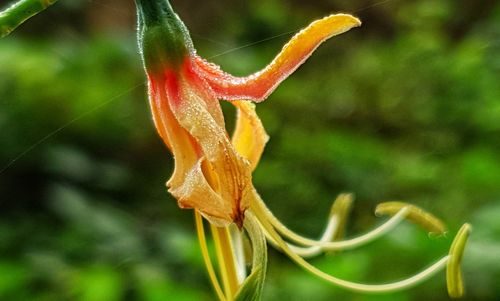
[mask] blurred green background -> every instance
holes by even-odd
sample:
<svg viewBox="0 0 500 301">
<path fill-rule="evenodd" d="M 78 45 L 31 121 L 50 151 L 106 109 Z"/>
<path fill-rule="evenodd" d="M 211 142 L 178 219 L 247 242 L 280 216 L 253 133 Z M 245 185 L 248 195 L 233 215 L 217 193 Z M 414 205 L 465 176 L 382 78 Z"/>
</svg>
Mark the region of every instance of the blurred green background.
<svg viewBox="0 0 500 301">
<path fill-rule="evenodd" d="M 332 200 L 341 192 L 355 192 L 356 202 L 346 232 L 350 238 L 383 222 L 372 214 L 377 202 L 402 199 L 422 207 L 445 220 L 451 230 L 446 238 L 433 238 L 407 223 L 381 240 L 358 250 L 327 255 L 311 261 L 326 271 L 349 280 L 374 283 L 397 280 L 416 272 L 446 253 L 451 240 L 463 221 L 472 223 L 474 230 L 463 261 L 468 300 L 500 300 L 500 255 L 500 2 L 491 0 L 466 1 L 444 0 L 390 0 L 384 1 L 346 0 L 186 1 L 171 1 L 190 29 L 199 54 L 235 74 L 244 76 L 265 66 L 294 32 L 313 20 L 333 12 L 349 12 L 361 17 L 364 26 L 328 41 L 264 103 L 258 105 L 258 112 L 272 138 L 254 175 L 254 184 L 273 211 L 295 230 L 315 237 L 320 233 Z M 155 133 L 147 104 L 143 72 L 136 46 L 133 1 L 107 0 L 64 0 L 32 19 L 0 43 L 0 300 L 83 300 L 94 301 L 133 300 L 210 300 L 214 297 L 203 266 L 194 231 L 192 211 L 180 210 L 163 185 L 172 172 L 172 158 Z M 271 249 L 264 300 L 374 300 L 379 301 L 448 300 L 443 272 L 421 286 L 399 293 L 372 296 L 343 291 L 311 276 Z M 224 103 L 230 129 L 234 123 L 231 108 Z"/>
</svg>

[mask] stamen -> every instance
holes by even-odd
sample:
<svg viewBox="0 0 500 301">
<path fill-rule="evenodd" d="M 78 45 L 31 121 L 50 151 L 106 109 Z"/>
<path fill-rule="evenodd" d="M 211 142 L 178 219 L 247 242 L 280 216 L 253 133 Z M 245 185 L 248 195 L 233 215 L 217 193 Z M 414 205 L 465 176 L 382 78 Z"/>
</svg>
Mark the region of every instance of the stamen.
<svg viewBox="0 0 500 301">
<path fill-rule="evenodd" d="M 288 245 L 292 251 L 300 256 L 305 258 L 309 258 L 313 257 L 322 253 L 323 249 L 322 247 L 318 245 L 307 247 L 300 247 L 293 244 L 288 243 Z M 319 241 L 320 242 L 330 242 L 333 238 L 336 233 L 339 224 L 337 216 L 333 215 L 328 221 L 325 231 Z"/>
<path fill-rule="evenodd" d="M 382 225 L 367 233 L 358 237 L 342 241 L 328 242 L 323 242 L 318 240 L 314 240 L 300 235 L 289 229 L 278 220 L 267 207 L 260 197 L 257 195 L 251 205 L 252 210 L 255 213 L 259 220 L 267 220 L 280 233 L 287 238 L 305 246 L 319 246 L 326 250 L 332 250 L 351 249 L 370 242 L 384 235 L 396 227 L 399 223 L 405 219 L 408 212 L 408 208 L 403 208 L 396 214 Z"/>
<path fill-rule="evenodd" d="M 333 204 L 330 213 L 330 217 L 324 232 L 319 241 L 322 242 L 329 242 L 342 235 L 342 233 L 346 223 L 347 216 L 350 210 L 353 199 L 351 194 L 340 194 L 336 199 Z M 322 253 L 323 249 L 321 246 L 300 247 L 290 243 L 287 244 L 293 252 L 304 258 L 311 258 L 318 255 Z"/>
<path fill-rule="evenodd" d="M 342 238 L 344 234 L 345 230 L 345 225 L 346 227 L 348 217 L 350 213 L 354 199 L 353 194 L 349 193 L 342 193 L 337 197 L 332 206 L 330 217 L 334 215 L 338 217 L 338 222 L 337 229 L 332 239 L 330 240 L 338 240 Z"/>
<path fill-rule="evenodd" d="M 406 217 L 407 219 L 415 224 L 420 226 L 430 232 L 431 234 L 442 235 L 446 232 L 446 228 L 443 222 L 435 216 L 416 206 L 402 202 L 385 202 L 378 205 L 375 210 L 375 213 L 377 216 L 388 215 L 392 216 L 398 212 L 403 208 L 408 208 L 408 214 Z"/>
<path fill-rule="evenodd" d="M 234 225 L 230 225 L 229 231 L 230 233 L 231 241 L 234 251 L 236 270 L 239 285 L 243 282 L 246 276 L 246 269 L 245 256 L 244 251 L 243 242 L 240 230 Z"/>
<path fill-rule="evenodd" d="M 458 298 L 464 295 L 464 288 L 462 274 L 460 265 L 464 251 L 469 235 L 471 231 L 471 225 L 466 223 L 460 229 L 454 239 L 450 248 L 449 254 L 450 258 L 447 265 L 447 273 L 446 273 L 448 292 L 449 296 L 453 298 Z"/>
<path fill-rule="evenodd" d="M 226 301 L 226 299 L 216 275 L 209 253 L 206 240 L 203 222 L 201 215 L 196 209 L 195 212 L 195 218 L 197 233 L 201 251 L 208 274 L 213 287 L 220 301 Z"/>
<path fill-rule="evenodd" d="M 350 290 L 361 292 L 371 293 L 392 292 L 408 288 L 422 282 L 432 276 L 445 267 L 450 257 L 449 255 L 444 257 L 426 269 L 409 278 L 396 282 L 384 284 L 363 284 L 352 282 L 337 278 L 318 269 L 310 264 L 301 257 L 293 252 L 286 244 L 272 226 L 267 220 L 259 220 L 262 225 L 266 229 L 286 255 L 303 268 L 318 277 L 328 282 Z"/>
<path fill-rule="evenodd" d="M 234 265 L 235 261 L 233 254 L 234 254 L 233 249 L 231 245 L 229 234 L 227 227 L 218 227 L 210 224 L 212 235 L 214 240 L 216 253 L 220 272 L 224 288 L 225 294 L 230 300 L 237 291 L 239 286 L 238 281 L 236 270 Z"/>
<path fill-rule="evenodd" d="M 295 244 L 286 242 L 287 246 L 295 253 L 300 256 L 306 258 L 311 258 L 321 253 L 322 249 L 320 246 L 302 247 Z M 257 221 L 261 227 L 267 241 L 276 249 L 281 250 L 281 249 L 278 243 L 273 237 L 258 220 Z"/>
</svg>

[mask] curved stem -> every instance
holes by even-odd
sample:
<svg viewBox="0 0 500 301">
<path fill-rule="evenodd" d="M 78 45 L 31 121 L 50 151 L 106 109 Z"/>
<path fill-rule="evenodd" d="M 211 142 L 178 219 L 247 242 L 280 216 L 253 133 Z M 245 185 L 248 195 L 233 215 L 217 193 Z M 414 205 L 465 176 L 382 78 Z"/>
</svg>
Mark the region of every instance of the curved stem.
<svg viewBox="0 0 500 301">
<path fill-rule="evenodd" d="M 12 5 L 6 9 L 0 12 L 0 37 L 5 37 L 14 30 L 20 25 L 28 19 L 44 10 L 48 7 L 58 1 L 56 0 L 20 0 Z"/>
</svg>

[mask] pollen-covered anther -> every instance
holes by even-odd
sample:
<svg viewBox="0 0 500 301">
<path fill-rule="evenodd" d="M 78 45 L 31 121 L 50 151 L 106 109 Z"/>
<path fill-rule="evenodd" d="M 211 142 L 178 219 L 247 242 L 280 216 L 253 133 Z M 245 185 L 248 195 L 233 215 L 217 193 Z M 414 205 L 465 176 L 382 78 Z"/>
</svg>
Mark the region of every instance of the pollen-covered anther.
<svg viewBox="0 0 500 301">
<path fill-rule="evenodd" d="M 446 227 L 442 221 L 430 213 L 416 206 L 402 202 L 392 201 L 388 202 L 380 203 L 376 208 L 374 213 L 378 216 L 382 216 L 387 215 L 392 216 L 398 213 L 402 208 L 407 208 L 408 212 L 406 219 L 421 227 L 426 230 L 431 234 L 440 236 L 446 234 Z"/>
<path fill-rule="evenodd" d="M 397 227 L 407 216 L 409 209 L 406 207 L 401 208 L 401 210 L 384 223 L 372 230 L 366 233 L 356 237 L 344 240 L 332 241 L 325 241 L 313 239 L 303 236 L 293 231 L 284 225 L 267 207 L 258 194 L 257 193 L 251 203 L 251 208 L 259 219 L 266 219 L 281 236 L 302 246 L 309 247 L 320 247 L 324 251 L 329 251 L 353 249 L 373 241 L 388 233 Z M 335 221 L 335 215 L 330 217 L 329 222 Z M 268 235 L 269 240 L 273 243 L 273 239 Z M 288 245 L 293 246 L 290 242 Z M 329 227 L 327 223 L 327 228 Z"/>
<path fill-rule="evenodd" d="M 464 296 L 464 291 L 463 278 L 461 268 L 461 263 L 466 244 L 469 236 L 472 229 L 471 225 L 466 223 L 460 229 L 454 239 L 450 248 L 449 254 L 450 258 L 447 264 L 447 268 L 446 273 L 448 293 L 450 297 L 454 298 L 458 298 Z"/>
<path fill-rule="evenodd" d="M 351 193 L 341 193 L 336 199 L 332 205 L 330 215 L 331 218 L 335 217 L 337 221 L 337 229 L 334 234 L 331 240 L 338 240 L 342 238 L 344 234 L 349 214 L 350 214 L 354 200 L 354 195 Z"/>
<path fill-rule="evenodd" d="M 358 283 L 341 279 L 320 270 L 306 261 L 304 258 L 292 250 L 289 245 L 283 239 L 272 224 L 270 220 L 264 216 L 257 214 L 258 220 L 267 236 L 271 237 L 271 241 L 275 244 L 291 259 L 301 267 L 317 277 L 335 285 L 354 291 L 360 292 L 371 293 L 391 292 L 401 290 L 415 285 L 425 280 L 434 275 L 445 267 L 449 259 L 449 256 L 445 256 L 424 270 L 410 277 L 403 280 L 390 283 L 380 284 L 368 284 Z M 407 212 L 407 208 L 403 208 L 400 214 L 403 215 Z"/>
</svg>

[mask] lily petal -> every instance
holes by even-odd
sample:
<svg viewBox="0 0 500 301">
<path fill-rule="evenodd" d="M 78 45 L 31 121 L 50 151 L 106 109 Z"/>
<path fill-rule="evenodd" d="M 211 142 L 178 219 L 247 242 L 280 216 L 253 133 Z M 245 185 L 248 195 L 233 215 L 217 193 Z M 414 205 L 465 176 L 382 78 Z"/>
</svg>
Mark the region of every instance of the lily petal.
<svg viewBox="0 0 500 301">
<path fill-rule="evenodd" d="M 220 226 L 226 226 L 232 217 L 232 207 L 214 191 L 207 181 L 206 177 L 202 170 L 202 166 L 203 160 L 199 160 L 187 174 L 183 183 L 179 186 L 168 191 L 178 200 L 179 207 L 184 208 L 196 208 L 199 212 L 213 223 Z"/>
<path fill-rule="evenodd" d="M 255 109 L 255 105 L 247 101 L 233 101 L 232 103 L 237 109 L 237 119 L 235 131 L 232 138 L 232 143 L 239 154 L 250 162 L 252 171 L 256 168 L 262 154 L 265 146 L 269 138 L 263 126 L 261 121 L 257 115 Z"/>
<path fill-rule="evenodd" d="M 164 92 L 163 85 L 158 84 L 164 79 L 156 80 L 150 77 L 149 83 L 150 97 L 150 105 L 152 109 L 153 120 L 159 134 L 173 155 L 175 164 L 174 171 L 171 177 L 167 182 L 167 186 L 175 188 L 181 185 L 184 181 L 185 175 L 189 172 L 199 159 L 201 155 L 198 145 L 185 129 L 180 126 L 171 110 L 167 96 Z"/>
<path fill-rule="evenodd" d="M 183 70 L 178 77 L 170 73 L 165 85 L 165 91 L 172 114 L 180 127 L 188 133 L 196 143 L 203 158 L 205 159 L 197 170 L 197 177 L 184 175 L 184 180 L 188 183 L 182 183 L 183 188 L 177 192 L 178 187 L 170 186 L 170 192 L 178 199 L 186 200 L 190 199 L 195 200 L 189 195 L 196 193 L 190 186 L 204 184 L 199 182 L 199 176 L 202 175 L 207 184 L 204 189 L 211 188 L 222 200 L 219 204 L 204 202 L 203 194 L 197 192 L 197 203 L 186 205 L 197 209 L 213 222 L 216 219 L 225 220 L 227 224 L 234 222 L 241 226 L 244 218 L 244 212 L 249 206 L 249 196 L 252 189 L 250 163 L 239 155 L 230 140 L 224 125 L 221 108 L 217 99 L 203 80 L 197 77 L 187 60 Z"/>
<path fill-rule="evenodd" d="M 309 26 L 298 33 L 285 45 L 281 51 L 269 65 L 262 70 L 252 75 L 245 77 L 236 77 L 222 71 L 219 66 L 208 62 L 197 55 L 194 60 L 199 69 L 200 74 L 204 77 L 218 98 L 227 100 L 242 99 L 246 99 L 258 102 L 263 101 L 281 82 L 298 68 L 312 53 L 321 43 L 333 36 L 341 34 L 361 24 L 360 20 L 348 14 L 335 14 L 313 22 Z"/>
</svg>

